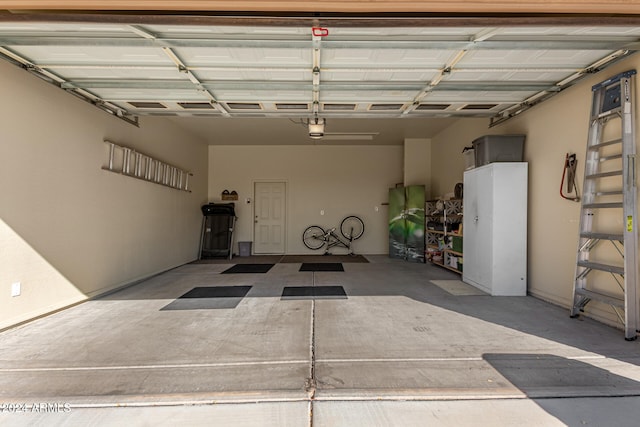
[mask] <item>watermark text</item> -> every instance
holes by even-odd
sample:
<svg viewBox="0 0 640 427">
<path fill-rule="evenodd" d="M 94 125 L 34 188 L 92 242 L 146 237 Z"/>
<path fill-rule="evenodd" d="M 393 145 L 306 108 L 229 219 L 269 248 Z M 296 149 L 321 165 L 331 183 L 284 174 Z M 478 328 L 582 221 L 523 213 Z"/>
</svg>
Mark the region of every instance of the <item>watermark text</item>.
<svg viewBox="0 0 640 427">
<path fill-rule="evenodd" d="M 71 412 L 71 405 L 68 403 L 56 403 L 48 402 L 46 403 L 42 402 L 40 403 L 0 403 L 0 414 L 3 413 L 67 413 Z"/>
</svg>

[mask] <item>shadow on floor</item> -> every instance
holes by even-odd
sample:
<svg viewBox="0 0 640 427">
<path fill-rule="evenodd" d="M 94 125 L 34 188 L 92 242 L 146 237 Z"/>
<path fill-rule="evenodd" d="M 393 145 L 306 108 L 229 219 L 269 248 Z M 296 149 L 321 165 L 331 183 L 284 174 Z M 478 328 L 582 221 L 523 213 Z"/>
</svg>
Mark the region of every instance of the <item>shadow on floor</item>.
<svg viewBox="0 0 640 427">
<path fill-rule="evenodd" d="M 640 383 L 587 363 L 550 354 L 517 354 L 501 353 L 499 354 L 484 354 L 483 358 L 510 383 L 515 386 L 544 410 L 568 426 L 581 425 L 597 425 L 636 426 L 640 417 L 640 409 L 635 405 L 616 411 L 607 410 L 603 411 L 596 410 L 592 407 L 581 410 L 574 405 L 586 402 L 575 398 L 602 398 L 597 400 L 598 407 L 606 400 L 613 401 L 612 397 L 623 396 L 638 396 L 640 392 Z M 558 404 L 558 398 L 574 398 L 574 404 Z M 601 423 L 595 424 L 593 417 L 601 411 Z M 587 417 L 590 422 L 586 422 Z"/>
<path fill-rule="evenodd" d="M 624 395 L 640 395 L 640 383 L 629 378 L 617 375 L 588 363 L 551 354 L 488 353 L 483 355 L 483 359 L 487 362 L 506 379 L 530 398 L 561 397 L 576 396 L 575 387 L 581 388 L 580 397 L 594 397 Z"/>
</svg>

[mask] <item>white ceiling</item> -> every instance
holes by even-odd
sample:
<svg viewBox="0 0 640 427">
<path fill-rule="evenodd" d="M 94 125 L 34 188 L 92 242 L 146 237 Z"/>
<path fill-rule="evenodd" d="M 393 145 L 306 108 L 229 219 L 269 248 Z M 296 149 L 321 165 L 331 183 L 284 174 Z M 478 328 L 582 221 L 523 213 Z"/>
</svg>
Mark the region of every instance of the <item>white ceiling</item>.
<svg viewBox="0 0 640 427">
<path fill-rule="evenodd" d="M 217 144 L 225 133 L 234 138 L 234 132 L 256 133 L 246 129 L 247 120 L 254 118 L 278 118 L 270 126 L 280 129 L 286 124 L 299 124 L 315 116 L 327 119 L 327 132 L 370 132 L 373 143 L 395 143 L 401 137 L 429 137 L 459 117 L 488 117 L 497 123 L 566 88 L 586 74 L 602 68 L 637 49 L 640 27 L 618 26 L 410 27 L 354 27 L 318 28 L 295 26 L 126 25 L 122 24 L 27 22 L 0 22 L 0 55 L 120 116 L 135 120 L 138 115 L 172 115 L 176 122 L 206 137 L 207 142 Z M 407 120 L 401 126 L 382 119 Z M 303 126 L 292 126 L 303 133 Z"/>
<path fill-rule="evenodd" d="M 197 135 L 210 145 L 296 145 L 300 144 L 345 145 L 402 145 L 405 139 L 416 138 L 431 138 L 447 127 L 456 122 L 458 118 L 407 118 L 400 120 L 395 118 L 361 119 L 334 118 L 327 121 L 325 137 L 320 140 L 309 140 L 307 126 L 299 124 L 298 120 L 283 118 L 256 118 L 208 119 L 200 117 L 173 117 L 169 119 L 186 130 Z M 141 122 L 144 127 L 145 117 L 141 117 Z"/>
</svg>

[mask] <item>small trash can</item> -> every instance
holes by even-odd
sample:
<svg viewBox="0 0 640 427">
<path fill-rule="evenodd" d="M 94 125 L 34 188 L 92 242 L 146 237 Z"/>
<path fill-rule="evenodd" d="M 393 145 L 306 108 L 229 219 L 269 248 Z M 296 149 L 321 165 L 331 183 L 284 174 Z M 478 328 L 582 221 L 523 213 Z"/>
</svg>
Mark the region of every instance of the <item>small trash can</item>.
<svg viewBox="0 0 640 427">
<path fill-rule="evenodd" d="M 251 256 L 251 250 L 252 242 L 248 241 L 244 241 L 246 242 L 238 242 L 239 254 L 239 256 L 243 257 L 247 256 Z"/>
</svg>

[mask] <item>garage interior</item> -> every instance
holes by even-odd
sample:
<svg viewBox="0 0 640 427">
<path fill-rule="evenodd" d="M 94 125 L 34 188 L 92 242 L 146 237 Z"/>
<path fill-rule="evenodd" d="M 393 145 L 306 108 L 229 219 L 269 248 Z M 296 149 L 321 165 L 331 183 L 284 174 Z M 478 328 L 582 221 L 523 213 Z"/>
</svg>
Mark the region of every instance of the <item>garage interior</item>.
<svg viewBox="0 0 640 427">
<path fill-rule="evenodd" d="M 566 10 L 535 10 L 542 2 L 529 2 L 527 11 L 436 10 L 431 2 L 418 2 L 424 10 L 348 10 L 320 1 L 316 9 L 256 10 L 240 1 L 234 11 L 90 10 L 51 10 L 35 3 L 32 10 L 9 7 L 0 11 L 1 178 L 0 231 L 0 404 L 62 404 L 62 411 L 0 412 L 2 425 L 76 425 L 90 419 L 103 426 L 148 419 L 159 425 L 210 425 L 211 420 L 237 425 L 420 425 L 426 420 L 445 425 L 555 425 L 636 425 L 639 390 L 638 343 L 624 340 L 618 315 L 609 305 L 591 302 L 580 319 L 570 319 L 581 206 L 558 195 L 566 154 L 578 155 L 577 184 L 582 182 L 593 85 L 637 67 L 640 26 L 632 5 L 591 5 L 579 15 Z M 460 275 L 429 263 L 412 263 L 389 258 L 388 190 L 399 185 L 424 185 L 427 199 L 450 199 L 466 168 L 462 150 L 481 135 L 526 135 L 524 159 L 528 164 L 527 297 L 494 297 L 463 287 L 456 290 L 439 285 L 460 281 Z M 313 255 L 300 238 L 307 225 L 336 226 L 350 213 L 363 218 L 366 232 L 353 249 L 368 262 L 354 262 L 337 250 L 331 260 L 341 263 L 344 271 L 299 271 L 300 263 L 283 261 L 283 255 Z M 203 203 L 223 202 L 224 191 L 237 193 L 233 253 L 240 253 L 239 242 L 253 242 L 251 256 L 199 261 Z M 134 150 L 173 168 L 178 176 L 165 181 L 109 171 L 113 146 Z M 275 185 L 284 190 L 282 234 L 263 245 L 257 233 L 258 189 Z M 286 288 L 340 288 L 345 294 L 285 296 Z M 250 263 L 271 265 L 265 273 L 224 274 L 230 267 Z M 236 292 L 199 299 L 180 298 L 203 287 Z M 123 168 L 125 150 L 117 148 L 115 172 Z M 324 125 L 321 138 L 309 137 L 313 124 Z"/>
</svg>

